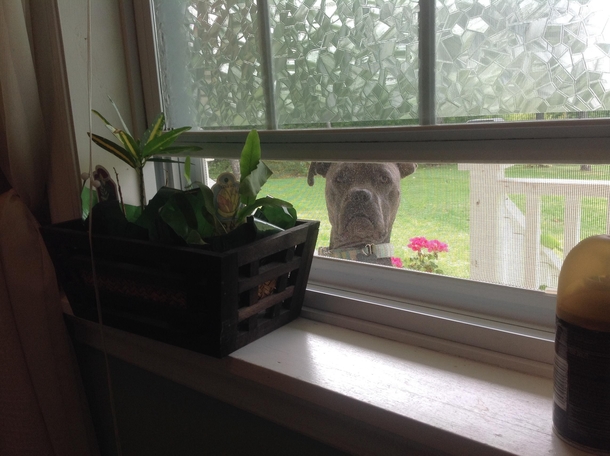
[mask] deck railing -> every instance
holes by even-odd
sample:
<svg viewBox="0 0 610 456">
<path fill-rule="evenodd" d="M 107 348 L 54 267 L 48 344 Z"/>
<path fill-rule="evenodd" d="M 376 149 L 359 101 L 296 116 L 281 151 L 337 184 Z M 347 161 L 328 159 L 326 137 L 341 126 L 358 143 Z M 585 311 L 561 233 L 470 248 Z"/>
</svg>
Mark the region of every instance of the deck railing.
<svg viewBox="0 0 610 456">
<path fill-rule="evenodd" d="M 610 224 L 610 182 L 595 180 L 512 178 L 504 177 L 504 170 L 513 165 L 501 164 L 461 164 L 458 169 L 470 172 L 470 279 L 533 289 L 557 287 L 557 279 L 562 262 L 567 254 L 581 239 L 582 200 L 588 196 L 607 199 L 606 233 Z M 563 258 L 552 250 L 543 246 L 541 242 L 541 198 L 548 195 L 565 197 L 564 217 Z M 526 209 L 524 214 L 514 205 L 508 195 L 526 195 Z"/>
</svg>

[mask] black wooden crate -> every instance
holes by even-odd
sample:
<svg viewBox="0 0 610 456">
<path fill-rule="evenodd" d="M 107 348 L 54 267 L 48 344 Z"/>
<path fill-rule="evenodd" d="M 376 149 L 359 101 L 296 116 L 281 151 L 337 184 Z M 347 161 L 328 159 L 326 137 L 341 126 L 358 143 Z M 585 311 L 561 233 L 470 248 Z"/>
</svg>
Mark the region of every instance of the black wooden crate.
<svg viewBox="0 0 610 456">
<path fill-rule="evenodd" d="M 108 236 L 94 235 L 92 239 L 95 274 L 101 304 L 103 324 L 216 357 L 222 357 L 299 317 L 319 229 L 319 221 L 298 221 L 295 227 L 267 237 L 242 247 L 221 253 L 210 252 L 196 247 L 180 247 Z M 80 220 L 76 220 L 41 228 L 41 232 L 55 266 L 58 277 L 76 316 L 98 322 L 88 233 Z M 272 290 L 270 295 L 264 296 L 263 288 Z"/>
</svg>

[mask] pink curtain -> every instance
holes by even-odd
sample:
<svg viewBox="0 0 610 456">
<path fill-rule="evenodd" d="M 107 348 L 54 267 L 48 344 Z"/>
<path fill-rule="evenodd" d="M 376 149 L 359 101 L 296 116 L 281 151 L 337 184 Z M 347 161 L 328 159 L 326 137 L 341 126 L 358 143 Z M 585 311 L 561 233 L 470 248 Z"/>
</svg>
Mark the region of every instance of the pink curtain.
<svg viewBox="0 0 610 456">
<path fill-rule="evenodd" d="M 63 320 L 61 302 L 53 268 L 38 231 L 38 222 L 32 213 L 41 219 L 58 221 L 79 217 L 79 181 L 61 40 L 56 1 L 0 0 L 0 455 L 38 455 L 75 456 L 99 454 L 75 358 Z"/>
</svg>

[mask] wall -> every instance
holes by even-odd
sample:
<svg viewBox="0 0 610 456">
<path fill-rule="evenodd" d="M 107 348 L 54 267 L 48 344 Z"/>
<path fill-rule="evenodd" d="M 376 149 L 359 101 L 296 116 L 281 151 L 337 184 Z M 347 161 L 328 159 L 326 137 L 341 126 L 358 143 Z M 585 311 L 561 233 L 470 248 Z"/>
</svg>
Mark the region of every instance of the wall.
<svg viewBox="0 0 610 456">
<path fill-rule="evenodd" d="M 100 112 L 112 125 L 119 127 L 121 123 L 108 98 L 112 98 L 117 105 L 127 125 L 131 130 L 133 124 L 130 112 L 128 83 L 125 56 L 123 48 L 119 0 L 91 0 L 91 53 L 92 57 L 91 86 L 91 108 Z M 68 78 L 81 173 L 89 171 L 89 139 L 87 134 L 90 130 L 89 121 L 88 69 L 88 53 L 87 36 L 88 10 L 87 1 L 58 0 Z M 114 178 L 114 168 L 118 174 L 125 202 L 131 204 L 138 204 L 136 173 L 127 164 L 95 145 L 92 145 L 93 168 L 98 164 L 104 165 Z M 97 116 L 92 116 L 91 132 L 116 140 Z M 152 192 L 147 189 L 147 195 L 151 198 Z"/>
<path fill-rule="evenodd" d="M 339 456 L 343 453 L 295 432 L 194 391 L 117 359 L 110 357 L 110 366 L 122 454 L 155 456 L 176 455 L 186 456 L 195 455 L 292 455 Z M 101 352 L 76 342 L 75 347 L 101 450 L 102 455 L 115 455 L 114 434 L 109 406 L 104 359 Z"/>
</svg>

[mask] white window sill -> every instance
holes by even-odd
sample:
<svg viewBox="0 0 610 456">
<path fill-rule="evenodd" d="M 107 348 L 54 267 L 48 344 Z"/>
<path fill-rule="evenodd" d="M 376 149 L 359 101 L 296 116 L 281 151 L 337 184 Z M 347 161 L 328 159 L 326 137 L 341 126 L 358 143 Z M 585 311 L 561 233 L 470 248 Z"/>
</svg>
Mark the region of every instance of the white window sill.
<svg viewBox="0 0 610 456">
<path fill-rule="evenodd" d="M 297 431 L 345 451 L 355 454 L 550 455 L 585 455 L 559 439 L 552 431 L 552 380 L 501 368 L 396 342 L 311 320 L 300 318 L 220 360 L 110 328 L 105 331 L 107 352 L 111 355 L 181 384 Z M 76 340 L 97 348 L 101 345 L 96 324 L 70 317 L 74 324 Z"/>
</svg>

